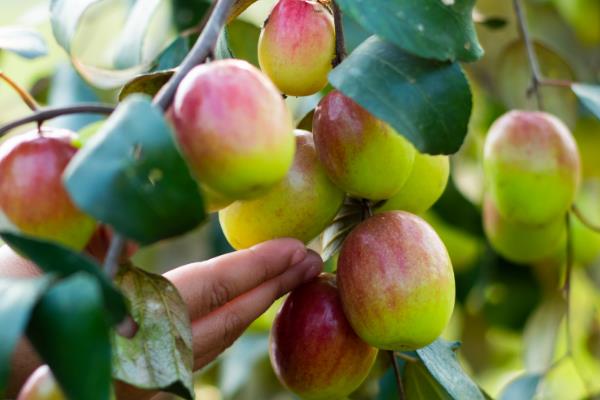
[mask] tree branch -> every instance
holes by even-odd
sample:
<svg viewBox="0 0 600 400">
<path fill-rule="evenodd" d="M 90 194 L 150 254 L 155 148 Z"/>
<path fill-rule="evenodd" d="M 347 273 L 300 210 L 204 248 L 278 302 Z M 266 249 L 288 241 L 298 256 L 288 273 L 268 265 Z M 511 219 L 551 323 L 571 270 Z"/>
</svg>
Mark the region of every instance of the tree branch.
<svg viewBox="0 0 600 400">
<path fill-rule="evenodd" d="M 333 10 L 335 29 L 335 50 L 336 54 L 334 59 L 332 63 L 334 68 L 335 67 L 340 64 L 345 58 L 347 54 L 345 43 L 345 36 L 344 32 L 343 25 L 342 13 L 336 1 L 331 2 L 333 6 Z"/>
<path fill-rule="evenodd" d="M 8 76 L 0 70 L 0 78 L 6 82 L 20 97 L 25 104 L 30 108 L 30 110 L 34 112 L 38 110 L 39 106 L 35 99 L 24 89 Z"/>
<path fill-rule="evenodd" d="M 47 108 L 41 109 L 27 116 L 9 123 L 1 127 L 0 128 L 0 137 L 2 136 L 12 129 L 31 122 L 40 122 L 64 115 L 84 113 L 111 114 L 114 110 L 113 105 L 89 103 L 91 104 L 81 104 L 65 107 Z"/>
</svg>

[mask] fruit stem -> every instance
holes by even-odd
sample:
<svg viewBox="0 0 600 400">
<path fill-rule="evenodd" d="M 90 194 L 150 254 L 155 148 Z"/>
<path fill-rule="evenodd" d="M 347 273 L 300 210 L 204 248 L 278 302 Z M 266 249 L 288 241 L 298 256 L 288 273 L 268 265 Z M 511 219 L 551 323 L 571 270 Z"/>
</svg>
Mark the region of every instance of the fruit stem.
<svg viewBox="0 0 600 400">
<path fill-rule="evenodd" d="M 33 122 L 40 122 L 60 116 L 64 115 L 82 113 L 110 114 L 114 111 L 114 107 L 109 104 L 92 103 L 88 104 L 81 104 L 67 107 L 47 108 L 41 109 L 27 116 L 9 123 L 0 127 L 0 137 L 10 130 L 25 124 Z"/>
<path fill-rule="evenodd" d="M 372 205 L 370 201 L 366 199 L 362 199 L 361 202 L 362 209 L 363 213 L 362 216 L 362 220 L 366 220 L 368 218 L 373 216 L 373 214 Z"/>
<path fill-rule="evenodd" d="M 120 258 L 126 243 L 123 236 L 115 232 L 111 240 L 107 256 L 104 263 L 104 269 L 105 273 L 112 282 L 118 271 L 119 261 Z"/>
<path fill-rule="evenodd" d="M 402 383 L 402 379 L 398 362 L 394 352 L 394 351 L 389 350 L 391 351 L 387 351 L 392 363 L 398 390 L 398 399 L 401 400 L 405 400 L 406 398 L 403 385 Z"/>
<path fill-rule="evenodd" d="M 343 24 L 342 13 L 336 1 L 332 1 L 333 10 L 336 42 L 335 40 L 335 51 L 336 55 L 332 63 L 333 67 L 335 67 L 340 64 L 345 58 L 347 54 L 345 43 L 345 37 L 344 33 Z"/>
<path fill-rule="evenodd" d="M 4 72 L 0 71 L 0 78 L 6 82 L 20 97 L 25 104 L 34 112 L 38 110 L 39 106 L 35 99 L 23 88 L 8 76 Z"/>
<path fill-rule="evenodd" d="M 573 215 L 584 225 L 591 230 L 596 231 L 594 232 L 600 233 L 600 225 L 597 225 L 590 221 L 575 204 L 574 204 L 571 209 L 572 209 Z"/>
<path fill-rule="evenodd" d="M 211 53 L 220 34 L 227 21 L 229 13 L 236 0 L 218 0 L 212 10 L 204 28 L 190 52 L 185 58 L 175 73 L 167 83 L 154 98 L 154 103 L 166 111 L 171 104 L 177 88 L 180 83 L 190 70 L 200 63 L 204 62 Z"/>
</svg>

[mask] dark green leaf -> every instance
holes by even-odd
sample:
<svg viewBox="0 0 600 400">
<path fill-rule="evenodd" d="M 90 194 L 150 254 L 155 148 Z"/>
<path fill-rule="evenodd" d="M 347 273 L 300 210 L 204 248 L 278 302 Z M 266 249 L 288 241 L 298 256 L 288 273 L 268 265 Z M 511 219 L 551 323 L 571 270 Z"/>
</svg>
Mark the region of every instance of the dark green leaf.
<svg viewBox="0 0 600 400">
<path fill-rule="evenodd" d="M 446 222 L 455 227 L 459 228 L 476 236 L 483 237 L 482 219 L 480 210 L 461 193 L 456 186 L 452 177 L 448 181 L 444 192 L 438 201 L 434 204 L 433 209 L 437 216 L 441 217 Z"/>
<path fill-rule="evenodd" d="M 192 28 L 198 25 L 203 18 L 207 10 L 209 9 L 211 2 L 210 0 L 173 0 L 173 16 L 175 24 L 178 30 L 181 31 Z"/>
<path fill-rule="evenodd" d="M 407 362 L 404 368 L 403 377 L 403 385 L 407 399 L 416 400 L 448 400 L 452 399 L 441 385 L 436 380 L 425 367 L 421 362 Z"/>
<path fill-rule="evenodd" d="M 551 366 L 554 357 L 556 344 L 559 328 L 567 310 L 567 305 L 562 295 L 557 293 L 540 305 L 527 322 L 523 335 L 523 339 L 525 352 L 525 365 L 528 372 L 543 373 Z"/>
<path fill-rule="evenodd" d="M 70 51 L 71 43 L 77 30 L 80 20 L 89 7 L 102 0 L 51 0 L 50 5 L 50 17 L 53 33 L 56 40 L 65 50 Z"/>
<path fill-rule="evenodd" d="M 483 50 L 478 42 L 472 18 L 472 11 L 476 0 L 373 0 L 369 1 L 357 0 L 338 0 L 339 5 L 343 12 L 354 19 L 367 30 L 418 56 L 440 60 L 448 60 L 475 61 L 483 55 Z"/>
<path fill-rule="evenodd" d="M 534 398 L 542 376 L 539 374 L 525 374 L 511 381 L 502 391 L 499 397 L 499 400 L 530 400 Z"/>
<path fill-rule="evenodd" d="M 226 59 L 235 58 L 229 44 L 228 32 L 227 29 L 223 29 L 220 34 L 217 41 L 215 49 L 215 55 L 214 53 L 216 59 Z"/>
<path fill-rule="evenodd" d="M 416 57 L 376 37 L 371 37 L 358 48 L 340 65 L 330 73 L 330 83 L 360 104 L 373 114 L 387 122 L 401 134 L 408 138 L 421 152 L 433 154 L 451 154 L 458 151 L 466 135 L 472 104 L 471 94 L 467 80 L 459 65 L 428 60 Z"/>
<path fill-rule="evenodd" d="M 36 58 L 47 54 L 47 45 L 42 36 L 38 33 L 32 30 L 19 27 L 7 26 L 9 27 L 0 27 L 0 50 L 4 50 L 9 51 L 29 59 Z"/>
<path fill-rule="evenodd" d="M 111 315 L 111 320 L 115 323 L 120 322 L 126 314 L 127 310 L 123 296 L 101 270 L 99 265 L 92 259 L 55 243 L 11 232 L 0 232 L 0 236 L 2 240 L 18 253 L 29 259 L 45 272 L 50 273 L 54 273 L 64 277 L 80 272 L 85 272 L 91 275 L 99 282 L 105 304 Z"/>
<path fill-rule="evenodd" d="M 30 279 L 0 278 L 0 325 L 2 328 L 0 331 L 0 398 L 4 398 L 6 385 L 9 373 L 9 369 L 14 348 L 23 334 L 28 322 L 33 309 L 38 300 L 43 294 L 55 277 L 51 275 L 45 275 L 39 277 Z"/>
<path fill-rule="evenodd" d="M 28 329 L 28 336 L 36 351 L 49 366 L 67 396 L 72 399 L 101 400 L 109 400 L 111 389 L 111 354 L 109 329 L 103 304 L 101 289 L 96 278 L 86 273 L 82 272 L 74 275 L 52 287 L 42 298 L 34 310 Z"/>
<path fill-rule="evenodd" d="M 580 100 L 596 117 L 600 119 L 600 85 L 593 85 L 587 84 L 575 83 L 570 86 Z"/>
<path fill-rule="evenodd" d="M 178 67 L 190 50 L 190 38 L 188 37 L 179 36 L 174 40 L 173 40 L 161 54 L 157 58 L 156 64 L 152 70 L 156 72 L 160 72 Z"/>
<path fill-rule="evenodd" d="M 146 272 L 138 268 L 124 265 L 117 276 L 116 281 L 132 305 L 131 313 L 139 328 L 132 340 L 114 335 L 115 348 L 113 360 L 114 370 L 116 378 L 140 388 L 165 390 L 188 399 L 193 399 L 192 369 L 193 365 L 192 335 L 187 306 L 180 296 L 176 288 L 164 277 Z"/>
<path fill-rule="evenodd" d="M 66 186 L 72 198 L 79 207 L 102 222 L 112 225 L 117 231 L 143 244 L 148 244 L 185 233 L 200 224 L 205 218 L 203 203 L 199 190 L 175 144 L 171 129 L 158 108 L 151 104 L 149 97 L 137 94 L 129 97 L 121 104 L 100 130 L 73 159 L 65 171 Z"/>
<path fill-rule="evenodd" d="M 128 96 L 135 93 L 141 93 L 153 96 L 165 85 L 174 73 L 174 70 L 167 70 L 165 71 L 159 71 L 141 75 L 136 77 L 124 85 L 118 95 L 119 101 L 123 101 Z"/>
<path fill-rule="evenodd" d="M 454 400 L 482 400 L 485 398 L 478 387 L 465 372 L 456 358 L 455 351 L 457 347 L 457 343 L 448 342 L 442 339 L 438 339 L 433 343 L 416 351 L 419 357 L 434 378 L 446 391 Z"/>
<path fill-rule="evenodd" d="M 332 223 L 325 230 L 322 235 L 322 247 L 321 256 L 325 262 L 339 252 L 345 239 L 354 228 L 362 221 L 364 216 L 362 207 L 359 201 L 351 199 L 347 199 L 344 204 L 344 205 Z"/>
<path fill-rule="evenodd" d="M 490 29 L 499 29 L 503 28 L 507 25 L 508 21 L 504 18 L 500 17 L 485 17 L 480 20 L 476 21 L 477 23 L 482 25 Z"/>
</svg>

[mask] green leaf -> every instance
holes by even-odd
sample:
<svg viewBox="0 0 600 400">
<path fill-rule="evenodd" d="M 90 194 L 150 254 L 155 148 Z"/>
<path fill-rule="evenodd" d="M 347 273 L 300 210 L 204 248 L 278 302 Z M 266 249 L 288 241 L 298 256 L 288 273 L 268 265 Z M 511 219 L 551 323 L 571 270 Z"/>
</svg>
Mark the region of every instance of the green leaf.
<svg viewBox="0 0 600 400">
<path fill-rule="evenodd" d="M 458 189 L 451 176 L 448 182 L 443 194 L 434 205 L 433 208 L 437 216 L 441 217 L 444 221 L 469 233 L 479 237 L 483 237 L 482 219 L 480 210 L 463 195 Z"/>
<path fill-rule="evenodd" d="M 446 391 L 454 400 L 483 400 L 484 396 L 477 386 L 462 368 L 456 357 L 455 352 L 458 344 L 439 339 L 431 344 L 416 351 L 418 356 L 435 379 Z"/>
<path fill-rule="evenodd" d="M 452 399 L 441 385 L 436 380 L 425 367 L 421 362 L 407 362 L 404 368 L 403 379 L 403 384 L 406 396 L 407 399 L 416 400 L 448 400 Z"/>
<path fill-rule="evenodd" d="M 556 344 L 559 328 L 566 314 L 567 309 L 567 305 L 563 297 L 557 293 L 542 303 L 529 319 L 525 327 L 523 338 L 525 352 L 524 357 L 525 364 L 527 371 L 537 373 L 544 373 L 552 364 L 555 352 Z"/>
<path fill-rule="evenodd" d="M 458 151 L 467 133 L 467 128 L 471 112 L 472 102 L 469 86 L 465 76 L 459 65 L 418 58 L 376 37 L 371 37 L 360 46 L 340 65 L 331 72 L 329 77 L 332 85 L 357 102 L 377 117 L 387 122 L 401 134 L 408 138 L 421 152 L 433 154 L 451 154 Z"/>
<path fill-rule="evenodd" d="M 542 377 L 540 374 L 524 374 L 513 380 L 503 389 L 499 397 L 499 400 L 530 400 L 534 398 L 538 387 Z"/>
<path fill-rule="evenodd" d="M 162 51 L 160 55 L 157 57 L 156 64 L 151 71 L 160 72 L 178 67 L 189 52 L 190 48 L 190 37 L 179 36 L 169 44 L 166 49 Z"/>
<path fill-rule="evenodd" d="M 104 308 L 101 289 L 96 278 L 86 273 L 82 272 L 71 276 L 52 287 L 42 298 L 35 308 L 27 331 L 28 336 L 36 351 L 49 366 L 66 395 L 72 399 L 109 400 L 111 389 L 111 351 L 108 325 Z"/>
<path fill-rule="evenodd" d="M 14 348 L 21 337 L 28 323 L 33 309 L 38 300 L 44 293 L 55 277 L 51 275 L 46 275 L 35 278 L 29 279 L 5 278 L 0 278 L 0 325 L 2 329 L 0 332 L 0 398 L 4 398 L 6 385 L 9 374 L 9 369 Z"/>
<path fill-rule="evenodd" d="M 167 70 L 165 71 L 159 71 L 141 75 L 138 76 L 126 83 L 118 94 L 119 101 L 123 101 L 128 96 L 135 93 L 142 93 L 153 97 L 161 89 L 163 85 L 167 83 L 174 73 L 175 70 Z"/>
<path fill-rule="evenodd" d="M 338 0 L 339 5 L 343 12 L 354 19 L 367 30 L 411 53 L 422 57 L 443 60 L 475 61 L 483 55 L 483 50 L 478 42 L 472 18 L 472 11 L 476 0 L 373 0 L 369 1 L 357 0 Z"/>
<path fill-rule="evenodd" d="M 0 49 L 12 52 L 26 58 L 31 59 L 46 55 L 48 51 L 46 43 L 43 38 L 38 32 L 29 29 L 18 27 L 8 26 L 6 27 L 0 27 Z"/>
<path fill-rule="evenodd" d="M 120 322 L 127 313 L 127 308 L 123 296 L 102 271 L 97 263 L 92 259 L 82 254 L 76 253 L 69 249 L 55 243 L 11 232 L 0 232 L 0 236 L 4 242 L 21 255 L 29 259 L 46 273 L 55 273 L 62 277 L 66 277 L 79 272 L 85 272 L 94 277 L 100 285 L 104 303 L 110 313 L 111 319 L 114 323 Z"/>
<path fill-rule="evenodd" d="M 115 345 L 113 361 L 115 377 L 134 386 L 146 389 L 161 389 L 189 399 L 194 397 L 192 370 L 194 359 L 193 355 L 191 326 L 187 306 L 172 283 L 160 275 L 152 274 L 131 266 L 123 265 L 115 280 L 132 305 L 131 313 L 138 326 L 138 330 L 132 340 L 117 335 L 113 336 Z"/>
<path fill-rule="evenodd" d="M 203 18 L 210 7 L 211 1 L 209 0 L 173 0 L 173 19 L 178 30 L 181 31 L 195 27 Z"/>
<path fill-rule="evenodd" d="M 269 340 L 268 335 L 254 334 L 245 334 L 237 340 L 234 344 L 223 356 L 219 372 L 219 387 L 222 393 L 225 398 L 233 398 L 246 382 L 251 378 L 257 363 L 263 358 L 268 356 L 268 344 Z"/>
<path fill-rule="evenodd" d="M 350 233 L 363 219 L 364 215 L 360 201 L 348 198 L 334 220 L 324 231 L 321 238 L 322 246 L 321 256 L 325 262 L 340 251 L 344 241 Z"/>
<path fill-rule="evenodd" d="M 235 20 L 227 25 L 225 29 L 220 34 L 215 51 L 215 55 L 217 59 L 235 58 L 245 60 L 259 68 L 257 48 L 260 34 L 260 30 L 256 25 L 240 20 Z"/>
<path fill-rule="evenodd" d="M 120 233 L 143 244 L 148 244 L 185 233 L 200 224 L 205 218 L 203 203 L 199 190 L 175 144 L 171 129 L 158 108 L 151 104 L 149 97 L 137 94 L 129 97 L 121 104 L 92 139 L 76 155 L 67 167 L 64 177 L 68 191 L 76 204 L 83 210 L 97 219 L 112 226 Z"/>
<path fill-rule="evenodd" d="M 600 119 L 600 85 L 593 85 L 587 84 L 575 83 L 570 86 L 579 99 L 596 117 Z"/>
<path fill-rule="evenodd" d="M 50 5 L 50 19 L 54 36 L 57 42 L 69 53 L 71 44 L 77 30 L 80 20 L 84 14 L 92 5 L 102 0 L 51 0 Z"/>
</svg>

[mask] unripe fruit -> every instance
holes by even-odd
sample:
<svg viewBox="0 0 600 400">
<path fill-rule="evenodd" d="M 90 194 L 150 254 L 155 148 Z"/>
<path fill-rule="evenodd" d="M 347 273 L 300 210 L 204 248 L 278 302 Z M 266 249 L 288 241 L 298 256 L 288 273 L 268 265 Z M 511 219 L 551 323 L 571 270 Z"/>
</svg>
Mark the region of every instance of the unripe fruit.
<svg viewBox="0 0 600 400">
<path fill-rule="evenodd" d="M 265 23 L 260 36 L 258 47 L 258 55 L 261 68 L 271 79 L 282 93 L 293 96 L 305 96 L 313 94 L 324 88 L 327 83 L 327 76 L 332 67 L 332 62 L 335 55 L 335 32 L 333 16 L 330 10 L 320 2 L 315 0 L 279 0 Z"/>
<path fill-rule="evenodd" d="M 172 118 L 180 147 L 193 173 L 202 184 L 226 198 L 235 199 L 251 198 L 265 191 L 281 180 L 286 174 L 293 160 L 294 142 L 292 118 L 276 88 L 260 71 L 245 61 L 229 59 L 196 66 L 183 80 L 176 93 L 172 110 Z"/>
<path fill-rule="evenodd" d="M 344 193 L 330 181 L 318 160 L 311 132 L 296 131 L 296 139 L 297 147 L 294 162 L 285 179 L 260 197 L 250 200 L 238 201 L 219 212 L 220 222 L 224 233 L 230 244 L 237 249 L 246 248 L 267 240 L 283 237 L 294 237 L 306 243 L 321 233 L 333 219 L 343 203 Z"/>
<path fill-rule="evenodd" d="M 487 189 L 500 214 L 509 221 L 532 225 L 542 225 L 562 217 L 571 205 L 575 197 L 579 181 L 580 162 L 576 144 L 567 127 L 557 118 L 547 113 L 522 111 L 511 111 L 498 119 L 491 127 L 484 148 L 484 161 Z"/>
<path fill-rule="evenodd" d="M 410 175 L 415 155 L 414 147 L 402 136 L 398 134 L 386 123 L 376 118 L 350 98 L 337 91 L 333 91 L 322 99 L 315 111 L 313 129 L 318 155 L 332 181 L 346 192 L 355 197 L 377 200 L 389 199 L 401 189 Z"/>
<path fill-rule="evenodd" d="M 485 198 L 483 212 L 483 222 L 486 235 L 492 247 L 501 255 L 511 261 L 518 263 L 527 263 L 541 260 L 553 256 L 564 242 L 565 236 L 565 225 L 564 218 L 560 217 L 543 225 L 536 226 L 521 224 L 509 221 L 500 214 L 490 198 Z"/>
<path fill-rule="evenodd" d="M 449 176 L 449 160 L 448 156 L 440 155 L 434 156 L 417 152 L 414 161 L 412 170 L 406 182 L 399 191 L 382 205 L 377 211 L 403 210 L 416 214 L 420 214 L 431 208 L 444 192 Z"/>
<path fill-rule="evenodd" d="M 337 276 L 340 294 L 345 313 L 357 334 L 368 343 L 381 349 L 404 351 L 418 349 L 431 343 L 441 334 L 452 314 L 455 298 L 455 285 L 451 261 L 444 245 L 434 230 L 422 218 L 406 212 L 394 211 L 374 215 L 357 226 L 346 239 L 339 255 Z"/>
<path fill-rule="evenodd" d="M 71 143 L 74 136 L 70 131 L 45 129 L 40 132 L 35 131 L 10 138 L 0 146 L 0 211 L 9 223 L 25 234 L 57 242 L 80 251 L 85 246 L 95 229 L 95 221 L 77 208 L 72 201 L 62 182 L 63 171 L 77 150 Z"/>
<path fill-rule="evenodd" d="M 55 380 L 48 366 L 44 365 L 37 368 L 30 377 L 29 377 L 18 396 L 17 400 L 66 400 L 66 397 Z"/>
<path fill-rule="evenodd" d="M 352 329 L 344 314 L 335 282 L 335 276 L 330 274 L 321 274 L 320 276 L 294 290 L 285 301 L 277 315 L 271 332 L 270 343 L 270 354 L 271 362 L 277 376 L 284 385 L 304 399 L 317 400 L 341 399 L 355 390 L 367 376 L 376 358 L 377 350 L 363 342 Z"/>
</svg>

